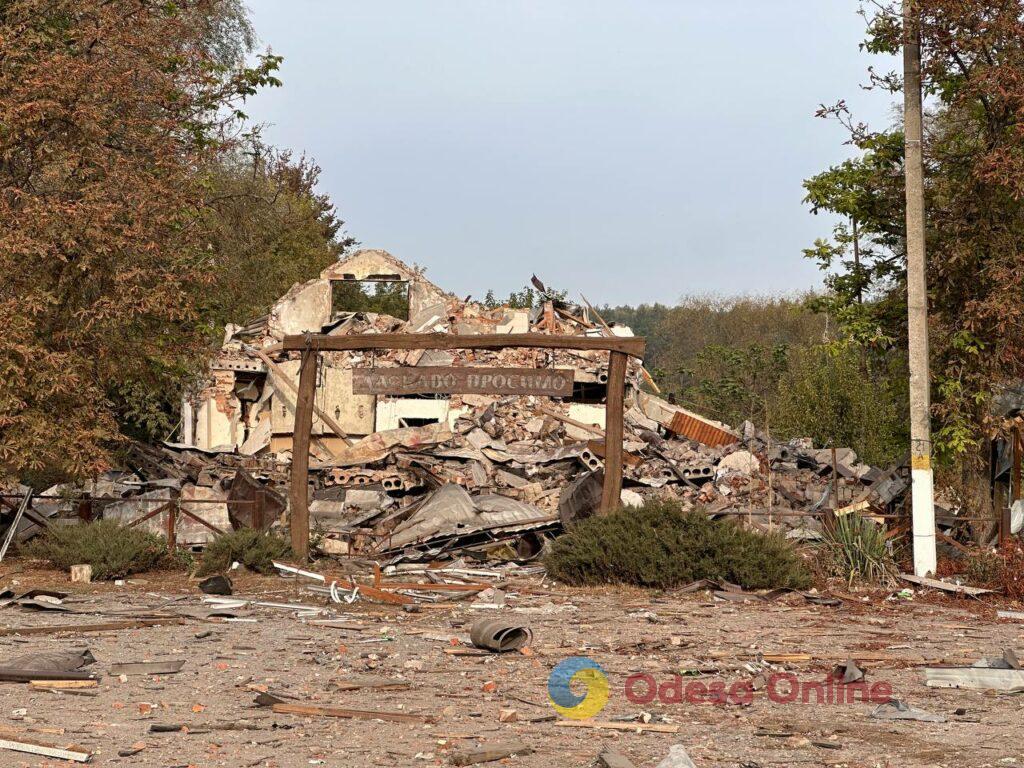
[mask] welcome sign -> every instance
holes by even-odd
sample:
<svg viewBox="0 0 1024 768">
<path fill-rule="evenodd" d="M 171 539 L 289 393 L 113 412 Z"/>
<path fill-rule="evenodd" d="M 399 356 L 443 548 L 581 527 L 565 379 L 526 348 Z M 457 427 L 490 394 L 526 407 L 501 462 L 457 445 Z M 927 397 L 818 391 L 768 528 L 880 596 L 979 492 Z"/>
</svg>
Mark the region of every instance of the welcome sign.
<svg viewBox="0 0 1024 768">
<path fill-rule="evenodd" d="M 358 368 L 353 370 L 353 394 L 390 395 L 447 394 L 538 395 L 556 397 L 569 397 L 573 392 L 574 374 L 573 370 L 472 367 L 401 367 L 374 369 Z"/>
</svg>

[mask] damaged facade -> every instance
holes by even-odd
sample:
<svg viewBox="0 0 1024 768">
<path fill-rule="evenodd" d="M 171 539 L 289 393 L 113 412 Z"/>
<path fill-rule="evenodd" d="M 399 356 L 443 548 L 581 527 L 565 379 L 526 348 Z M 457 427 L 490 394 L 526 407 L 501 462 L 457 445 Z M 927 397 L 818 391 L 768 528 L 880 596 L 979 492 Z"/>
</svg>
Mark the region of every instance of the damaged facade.
<svg viewBox="0 0 1024 768">
<path fill-rule="evenodd" d="M 497 550 L 512 558 L 530 558 L 571 520 L 595 514 L 601 505 L 609 354 L 600 350 L 510 349 L 321 351 L 313 408 L 309 513 L 313 536 L 324 553 L 427 558 L 454 551 Z M 281 351 L 284 337 L 306 334 L 537 334 L 632 337 L 629 327 L 607 324 L 590 306 L 547 297 L 534 309 L 491 308 L 450 295 L 386 252 L 366 249 L 335 263 L 314 280 L 294 286 L 265 315 L 246 325 L 229 325 L 208 376 L 184 403 L 177 442 L 134 446 L 125 470 L 109 473 L 86 489 L 55 488 L 42 497 L 68 497 L 85 489 L 89 506 L 39 499 L 35 503 L 47 517 L 112 518 L 136 522 L 185 546 L 202 546 L 219 532 L 248 525 L 265 528 L 285 518 L 298 388 L 299 352 Z M 905 469 L 880 470 L 861 464 L 851 449 L 818 450 L 807 440 L 773 442 L 747 422 L 735 430 L 665 401 L 641 386 L 651 379 L 638 360 L 630 357 L 625 377 L 622 504 L 637 505 L 650 498 L 671 499 L 758 527 L 785 526 L 792 537 L 817 538 L 832 515 L 852 512 L 898 516 L 908 485 Z M 408 319 L 345 308 L 352 284 L 400 283 L 408 297 Z M 28 518 L 19 525 L 18 541 L 39 530 Z"/>
<path fill-rule="evenodd" d="M 600 499 L 608 355 L 600 352 L 509 348 L 501 350 L 322 352 L 313 421 L 311 519 L 326 552 L 436 555 L 447 548 L 507 546 L 521 558 L 538 552 L 545 532 L 555 531 L 571 519 L 593 514 Z M 266 315 L 244 326 L 229 326 L 207 383 L 183 404 L 182 451 L 250 459 L 286 472 L 291 455 L 298 381 L 299 355 L 274 349 L 289 334 L 443 333 L 460 335 L 532 332 L 584 336 L 633 336 L 628 327 L 607 324 L 589 307 L 551 299 L 532 309 L 490 308 L 452 296 L 385 251 L 364 250 L 335 263 L 313 281 L 294 286 Z M 627 374 L 623 503 L 638 504 L 650 496 L 675 498 L 718 514 L 742 513 L 751 522 L 788 522 L 798 535 L 815 536 L 820 511 L 850 506 L 886 513 L 906 488 L 905 478 L 862 465 L 847 448 L 837 454 L 814 449 L 807 441 L 772 445 L 748 423 L 740 433 L 641 390 L 646 372 L 632 359 Z M 392 372 L 484 367 L 545 370 L 572 381 L 564 396 L 438 393 L 435 385 L 420 393 L 408 384 L 401 395 L 369 394 L 367 384 Z M 408 319 L 348 310 L 334 299 L 345 283 L 402 283 L 408 290 Z"/>
</svg>

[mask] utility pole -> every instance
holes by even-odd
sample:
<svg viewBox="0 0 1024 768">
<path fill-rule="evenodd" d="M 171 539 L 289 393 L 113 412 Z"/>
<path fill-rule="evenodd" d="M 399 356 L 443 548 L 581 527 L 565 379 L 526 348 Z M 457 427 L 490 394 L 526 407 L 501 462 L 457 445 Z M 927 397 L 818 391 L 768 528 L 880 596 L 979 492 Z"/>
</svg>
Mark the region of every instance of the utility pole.
<svg viewBox="0 0 1024 768">
<path fill-rule="evenodd" d="M 923 123 L 919 0 L 903 0 L 904 58 L 906 226 L 908 320 L 910 389 L 913 558 L 915 574 L 919 576 L 934 574 L 937 564 L 931 439 L 930 434 L 930 389 L 926 270 L 923 147 Z"/>
</svg>

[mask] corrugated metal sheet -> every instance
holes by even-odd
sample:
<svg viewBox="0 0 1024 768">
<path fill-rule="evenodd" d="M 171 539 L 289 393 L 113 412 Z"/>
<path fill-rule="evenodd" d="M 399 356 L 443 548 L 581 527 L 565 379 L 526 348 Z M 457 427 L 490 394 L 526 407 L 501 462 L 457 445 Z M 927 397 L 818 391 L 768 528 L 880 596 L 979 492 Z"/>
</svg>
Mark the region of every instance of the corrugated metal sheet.
<svg viewBox="0 0 1024 768">
<path fill-rule="evenodd" d="M 740 440 L 737 436 L 710 423 L 683 412 L 677 412 L 673 417 L 670 427 L 671 431 L 679 435 L 712 447 L 716 447 L 734 444 Z"/>
</svg>

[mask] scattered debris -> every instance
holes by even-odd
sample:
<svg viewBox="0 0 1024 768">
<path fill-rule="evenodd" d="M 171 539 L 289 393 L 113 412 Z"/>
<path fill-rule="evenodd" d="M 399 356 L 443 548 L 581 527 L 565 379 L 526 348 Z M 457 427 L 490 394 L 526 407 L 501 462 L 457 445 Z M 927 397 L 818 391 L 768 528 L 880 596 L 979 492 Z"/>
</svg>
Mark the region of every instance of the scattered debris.
<svg viewBox="0 0 1024 768">
<path fill-rule="evenodd" d="M 26 740 L 20 737 L 17 739 L 9 738 L 0 731 L 0 749 L 4 749 L 24 753 L 84 763 L 90 761 L 92 754 L 79 747 L 62 748 Z"/>
<path fill-rule="evenodd" d="M 696 768 L 695 764 L 691 760 L 684 746 L 680 744 L 676 744 L 671 746 L 668 754 L 655 768 Z"/>
<path fill-rule="evenodd" d="M 124 675 L 128 676 L 139 675 L 167 675 L 179 673 L 184 666 L 186 660 L 169 660 L 153 662 L 131 662 L 111 664 L 107 672 L 112 676 Z"/>
<path fill-rule="evenodd" d="M 881 705 L 871 712 L 870 718 L 886 720 L 911 720 L 924 722 L 943 723 L 948 722 L 945 716 L 924 711 L 911 706 L 902 700 L 894 699 Z"/>
<path fill-rule="evenodd" d="M 232 590 L 233 586 L 231 579 L 225 575 L 215 575 L 205 579 L 199 583 L 199 589 L 206 594 L 225 596 L 229 596 L 233 594 Z"/>
<path fill-rule="evenodd" d="M 501 653 L 519 650 L 529 645 L 532 640 L 532 633 L 529 628 L 517 623 L 499 619 L 483 619 L 473 625 L 470 632 L 471 643 L 478 648 L 495 651 Z"/>
<path fill-rule="evenodd" d="M 906 581 L 926 587 L 937 589 L 956 594 L 975 597 L 984 594 L 989 594 L 994 590 L 955 584 L 925 577 L 921 577 L 909 574 L 899 574 L 900 578 Z"/>
<path fill-rule="evenodd" d="M 597 759 L 597 768 L 636 768 L 633 762 L 627 757 L 613 748 L 608 747 L 602 750 Z"/>
<path fill-rule="evenodd" d="M 589 517 L 599 505 L 604 466 L 605 403 L 609 373 L 607 353 L 591 350 L 540 350 L 512 348 L 496 350 L 325 352 L 314 412 L 311 517 L 320 550 L 333 555 L 364 555 L 392 563 L 434 560 L 453 553 L 522 562 L 538 556 L 547 541 L 572 520 Z M 83 507 L 88 519 L 110 518 L 165 535 L 171 530 L 178 545 L 205 546 L 221 532 L 249 528 L 264 531 L 281 525 L 290 468 L 300 353 L 282 351 L 280 342 L 288 334 L 438 333 L 464 335 L 538 332 L 568 336 L 632 336 L 627 326 L 606 323 L 591 305 L 547 296 L 537 309 L 492 308 L 445 293 L 416 270 L 382 251 L 363 250 L 327 267 L 318 278 L 293 287 L 263 316 L 245 325 L 230 325 L 205 382 L 183 403 L 180 442 L 130 446 L 127 468 L 108 472 L 81 488 L 54 486 L 29 504 L 22 530 L 51 514 L 76 522 Z M 638 360 L 629 360 L 624 418 L 624 502 L 633 505 L 654 500 L 676 500 L 687 508 L 702 506 L 713 516 L 737 516 L 750 527 L 783 526 L 793 538 L 820 538 L 822 514 L 836 506 L 875 514 L 895 511 L 909 486 L 906 468 L 877 469 L 864 465 L 850 449 L 821 450 L 804 438 L 781 443 L 747 422 L 734 430 L 640 389 L 651 378 Z M 409 319 L 334 307 L 333 288 L 385 273 L 409 285 Z M 454 393 L 445 376 L 468 380 L 467 368 L 496 380 L 495 368 L 541 371 L 557 387 L 540 394 Z M 518 392 L 504 379 L 491 389 Z M 393 393 L 382 384 L 401 379 Z"/>
<path fill-rule="evenodd" d="M 583 720 L 564 720 L 553 723 L 558 727 L 582 728 L 611 730 L 632 731 L 640 732 L 647 731 L 659 733 L 678 733 L 680 726 L 653 723 Z"/>
<path fill-rule="evenodd" d="M 409 723 L 431 723 L 437 720 L 432 716 L 398 712 L 363 710 L 284 703 L 273 705 L 273 712 L 280 714 L 291 714 L 309 716 L 378 720 Z"/>
<path fill-rule="evenodd" d="M 457 766 L 466 766 L 501 760 L 519 755 L 529 755 L 534 750 L 523 742 L 510 742 L 508 743 L 494 744 L 470 750 L 454 752 L 451 757 L 451 764 Z"/>
</svg>

